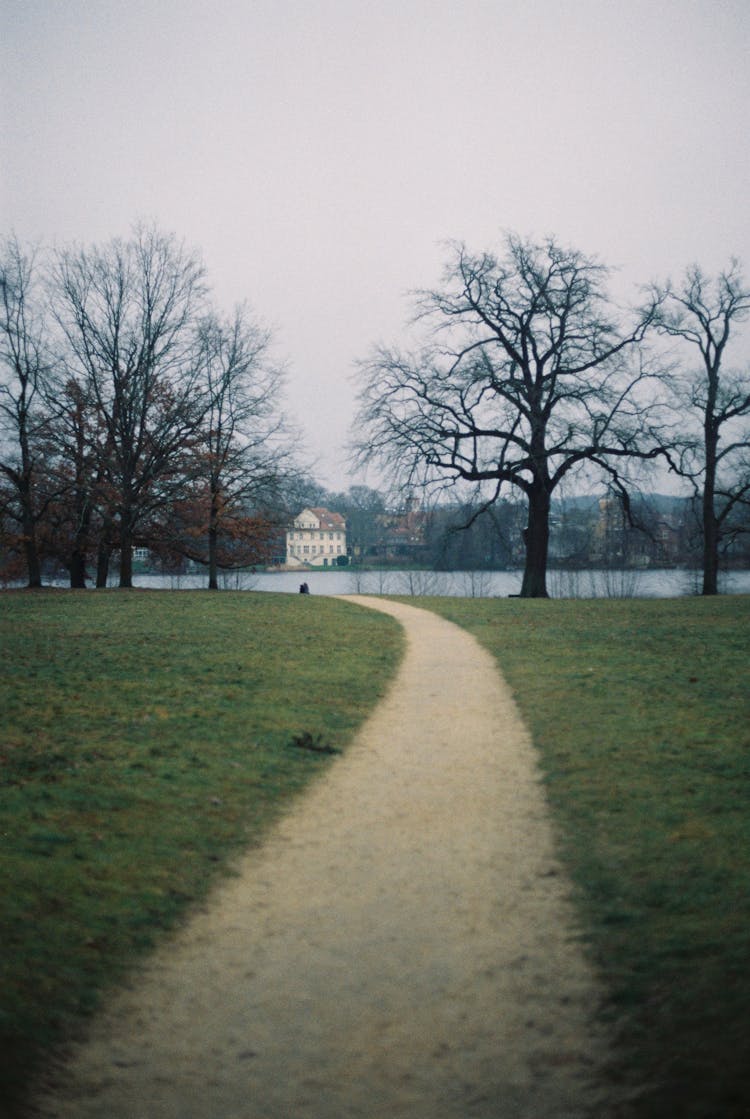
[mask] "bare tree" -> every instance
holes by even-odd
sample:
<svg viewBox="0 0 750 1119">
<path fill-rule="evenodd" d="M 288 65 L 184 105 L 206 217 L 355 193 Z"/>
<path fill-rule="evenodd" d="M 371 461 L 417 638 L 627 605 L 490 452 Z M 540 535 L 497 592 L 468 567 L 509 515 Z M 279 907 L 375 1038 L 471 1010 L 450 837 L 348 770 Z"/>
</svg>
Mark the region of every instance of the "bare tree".
<svg viewBox="0 0 750 1119">
<path fill-rule="evenodd" d="M 103 544 L 105 515 L 109 502 L 108 488 L 103 485 L 103 462 L 99 451 L 105 436 L 101 426 L 97 429 L 98 415 L 83 381 L 64 376 L 51 380 L 48 404 L 49 414 L 46 443 L 49 450 L 49 469 L 55 480 L 58 497 L 50 505 L 46 519 L 52 555 L 69 571 L 71 588 L 86 588 L 87 565 L 94 547 Z"/>
<path fill-rule="evenodd" d="M 214 314 L 205 318 L 200 329 L 203 388 L 208 402 L 196 451 L 196 485 L 192 504 L 197 514 L 193 527 L 198 546 L 189 550 L 190 557 L 208 565 L 209 589 L 218 589 L 218 569 L 237 568 L 262 560 L 274 528 L 270 517 L 260 512 L 268 507 L 292 465 L 292 449 L 280 403 L 284 376 L 270 358 L 271 334 L 250 318 L 246 309 L 239 307 L 231 319 L 223 320 Z"/>
<path fill-rule="evenodd" d="M 639 315 L 629 327 L 620 325 L 604 291 L 606 268 L 577 251 L 561 247 L 551 238 L 538 245 L 509 234 L 503 258 L 487 253 L 475 255 L 455 245 L 441 289 L 420 293 L 417 318 L 432 328 L 431 341 L 414 356 L 381 346 L 362 364 L 357 463 L 377 462 L 406 485 L 437 488 L 468 482 L 483 488 L 479 511 L 497 501 L 505 484 L 519 488 L 526 497 L 525 564 L 521 594 L 525 597 L 545 597 L 551 496 L 563 479 L 585 466 L 596 467 L 626 494 L 623 464 L 660 453 L 644 439 L 647 404 L 642 390 L 648 379 L 641 343 L 651 314 Z"/>
<path fill-rule="evenodd" d="M 184 480 L 186 468 L 207 403 L 199 382 L 200 366 L 196 321 L 202 310 L 205 293 L 202 263 L 171 236 L 146 227 L 138 227 L 131 238 L 86 250 L 65 250 L 58 255 L 54 278 L 54 311 L 66 339 L 68 373 L 81 381 L 97 415 L 99 474 L 102 487 L 107 487 L 111 516 L 120 552 L 120 587 L 132 586 L 132 552 L 139 528 L 148 516 L 169 503 Z"/>
<path fill-rule="evenodd" d="M 50 372 L 50 360 L 36 294 L 34 253 L 24 249 L 15 237 L 9 237 L 2 247 L 0 262 L 0 475 L 5 483 L 0 489 L 4 517 L 15 524 L 17 541 L 24 554 L 29 587 L 40 587 L 42 582 L 41 559 L 38 535 L 51 495 L 45 483 L 44 456 L 41 439 L 47 419 L 44 403 L 45 382 Z"/>
<path fill-rule="evenodd" d="M 702 594 L 717 594 L 720 546 L 738 530 L 737 512 L 744 509 L 745 519 L 738 527 L 750 532 L 748 513 L 750 502 L 750 370 L 738 371 L 726 367 L 727 350 L 733 328 L 746 319 L 750 308 L 750 290 L 745 286 L 739 261 L 733 260 L 728 269 L 711 279 L 696 265 L 689 267 L 680 286 L 655 285 L 650 293 L 659 303 L 654 325 L 664 334 L 681 340 L 699 350 L 702 365 L 694 370 L 687 370 L 671 378 L 682 426 L 694 419 L 699 432 L 696 438 L 684 437 L 677 471 L 690 480 L 700 505 L 703 567 Z"/>
</svg>

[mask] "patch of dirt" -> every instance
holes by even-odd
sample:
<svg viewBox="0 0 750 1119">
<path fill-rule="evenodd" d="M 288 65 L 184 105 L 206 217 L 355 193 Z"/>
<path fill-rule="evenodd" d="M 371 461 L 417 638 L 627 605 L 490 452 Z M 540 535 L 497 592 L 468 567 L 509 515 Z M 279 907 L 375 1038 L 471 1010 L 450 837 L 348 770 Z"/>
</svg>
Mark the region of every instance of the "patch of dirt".
<svg viewBox="0 0 750 1119">
<path fill-rule="evenodd" d="M 292 809 L 261 849 L 252 851 L 183 932 L 150 959 L 141 975 L 93 1022 L 89 1037 L 37 1104 L 48 1119 L 436 1119 L 570 1119 L 609 1114 L 602 1073 L 609 1043 L 593 1019 L 601 994 L 579 946 L 565 877 L 555 855 L 549 817 L 529 737 L 494 662 L 470 635 L 427 611 L 374 598 L 355 597 L 351 601 L 394 615 L 406 628 L 409 646 L 397 679 L 350 749 Z"/>
</svg>

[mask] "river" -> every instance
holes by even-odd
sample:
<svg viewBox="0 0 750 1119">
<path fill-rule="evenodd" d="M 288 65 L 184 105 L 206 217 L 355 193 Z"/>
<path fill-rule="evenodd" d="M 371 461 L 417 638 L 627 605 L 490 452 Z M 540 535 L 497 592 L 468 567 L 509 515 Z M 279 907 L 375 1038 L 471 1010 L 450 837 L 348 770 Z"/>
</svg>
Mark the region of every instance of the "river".
<svg viewBox="0 0 750 1119">
<path fill-rule="evenodd" d="M 302 580 L 307 583 L 311 594 L 322 595 L 353 594 L 428 595 L 478 597 L 506 597 L 520 593 L 522 575 L 520 571 L 466 571 L 452 572 L 334 569 L 299 572 L 228 573 L 220 577 L 220 586 L 229 589 L 298 593 Z M 681 569 L 648 569 L 644 570 L 597 570 L 585 571 L 553 570 L 548 573 L 548 589 L 551 596 L 559 598 L 632 597 L 660 598 L 692 595 L 700 592 L 700 573 Z M 143 573 L 134 575 L 135 587 L 158 589 L 197 589 L 207 587 L 206 574 L 176 575 L 156 575 Z M 750 571 L 736 571 L 724 575 L 719 584 L 723 594 L 750 594 Z"/>
</svg>

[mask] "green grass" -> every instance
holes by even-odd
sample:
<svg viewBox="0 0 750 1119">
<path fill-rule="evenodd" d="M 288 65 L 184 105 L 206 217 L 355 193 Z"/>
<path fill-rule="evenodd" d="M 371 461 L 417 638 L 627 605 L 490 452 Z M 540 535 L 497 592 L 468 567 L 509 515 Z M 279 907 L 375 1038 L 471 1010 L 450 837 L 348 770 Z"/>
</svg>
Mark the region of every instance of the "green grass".
<svg viewBox="0 0 750 1119">
<path fill-rule="evenodd" d="M 39 1062 L 95 1008 L 102 995 L 165 930 L 173 927 L 225 869 L 230 854 L 255 843 L 296 792 L 329 763 L 324 754 L 294 747 L 295 738 L 341 749 L 382 693 L 402 653 L 401 631 L 393 620 L 330 599 L 271 594 L 184 592 L 50 592 L 0 594 L 0 712 L 0 1097 L 11 1113 L 22 1108 L 23 1090 Z"/>
<path fill-rule="evenodd" d="M 295 792 L 329 763 L 325 755 L 289 745 L 296 738 L 341 748 L 384 689 L 401 653 L 400 630 L 388 618 L 322 597 L 243 593 L 45 592 L 0 594 L 0 711 L 0 1098 L 8 1108 L 45 1054 L 78 1025 L 139 955 L 182 918 L 224 869 L 230 854 L 256 842 Z M 632 1113 L 640 1119 L 735 1119 L 750 1114 L 747 1068 L 750 1007 L 750 597 L 712 599 L 555 601 L 427 599 L 417 601 L 469 629 L 493 652 L 513 688 L 540 752 L 562 851 L 572 872 L 588 945 L 612 994 L 608 1011 L 621 1030 L 622 1060 L 614 1075 L 633 1075 L 650 1086 Z"/>
<path fill-rule="evenodd" d="M 615 1075 L 632 1075 L 649 1086 L 632 1112 L 640 1119 L 736 1119 L 750 1115 L 750 797 L 750 597 L 656 601 L 554 601 L 429 599 L 418 602 L 470 630 L 494 654 L 515 695 L 541 755 L 548 796 L 556 818 L 563 853 L 571 869 L 591 951 L 613 996 L 608 1010 L 621 1029 L 622 1059 Z"/>
</svg>

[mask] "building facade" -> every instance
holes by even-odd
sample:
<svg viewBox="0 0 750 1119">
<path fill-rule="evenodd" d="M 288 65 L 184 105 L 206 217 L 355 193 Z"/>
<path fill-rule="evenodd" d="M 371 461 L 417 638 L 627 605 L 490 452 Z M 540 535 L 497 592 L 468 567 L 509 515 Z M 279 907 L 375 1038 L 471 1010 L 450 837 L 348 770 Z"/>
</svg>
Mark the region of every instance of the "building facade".
<svg viewBox="0 0 750 1119">
<path fill-rule="evenodd" d="M 294 568 L 336 566 L 346 562 L 347 551 L 346 542 L 346 522 L 341 515 L 324 508 L 305 508 L 294 520 L 293 524 L 286 533 L 286 566 Z"/>
</svg>

